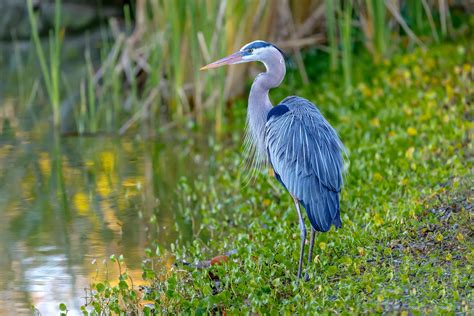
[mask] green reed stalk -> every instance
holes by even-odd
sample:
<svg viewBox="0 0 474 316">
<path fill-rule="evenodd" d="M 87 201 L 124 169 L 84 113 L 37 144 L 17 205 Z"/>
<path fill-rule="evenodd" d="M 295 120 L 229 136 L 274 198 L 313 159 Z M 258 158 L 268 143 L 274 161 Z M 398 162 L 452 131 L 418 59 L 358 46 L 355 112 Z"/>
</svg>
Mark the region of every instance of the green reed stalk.
<svg viewBox="0 0 474 316">
<path fill-rule="evenodd" d="M 183 87 L 184 79 L 185 66 L 181 57 L 183 53 L 186 54 L 184 50 L 182 44 L 188 44 L 182 40 L 184 28 L 183 24 L 187 21 L 186 13 L 183 9 L 184 7 L 184 3 L 180 1 L 174 1 L 166 0 L 167 6 L 169 13 L 168 17 L 171 19 L 171 28 L 170 32 L 171 40 L 169 53 L 171 58 L 170 73 L 172 78 L 170 78 L 173 82 L 173 87 L 172 91 L 173 95 L 171 102 L 174 107 L 174 118 L 180 121 L 183 119 L 184 113 L 183 103 L 180 101 L 179 90 Z"/>
<path fill-rule="evenodd" d="M 150 76 L 147 82 L 147 88 L 146 95 L 149 95 L 154 90 L 156 90 L 158 94 L 152 102 L 149 108 L 149 113 L 154 113 L 150 117 L 152 125 L 153 125 L 154 120 L 159 119 L 160 113 L 159 109 L 160 103 L 160 98 L 159 94 L 160 90 L 161 76 L 163 65 L 162 58 L 163 60 L 162 52 L 162 48 L 163 44 L 161 39 L 154 37 L 151 44 L 153 48 L 150 55 L 148 60 L 150 65 L 153 70 L 150 74 Z"/>
<path fill-rule="evenodd" d="M 46 61 L 45 53 L 40 40 L 37 22 L 33 9 L 32 0 L 28 0 L 27 3 L 28 13 L 33 41 L 44 81 L 53 112 L 53 121 L 56 128 L 60 127 L 60 70 L 61 48 L 62 43 L 60 26 L 61 24 L 61 0 L 55 0 L 54 32 L 49 36 L 49 65 Z"/>
<path fill-rule="evenodd" d="M 344 6 L 341 19 L 339 19 L 341 33 L 342 39 L 342 62 L 344 81 L 346 90 L 350 90 L 352 86 L 352 28 L 352 18 L 353 0 L 348 0 L 344 2 Z"/>
<path fill-rule="evenodd" d="M 387 44 L 386 16 L 386 10 L 384 2 L 385 1 L 373 0 L 372 1 L 374 16 L 374 26 L 376 46 L 378 52 L 381 57 L 386 54 Z"/>
<path fill-rule="evenodd" d="M 385 5 L 383 0 L 366 0 L 366 5 L 368 12 L 368 18 L 372 26 L 374 35 L 372 40 L 375 53 L 376 60 L 378 61 L 386 54 L 387 46 L 387 35 L 386 10 Z"/>
<path fill-rule="evenodd" d="M 407 4 L 407 13 L 410 18 L 411 21 L 415 30 L 419 32 L 423 30 L 424 26 L 423 15 L 423 5 L 421 0 L 419 1 L 408 1 Z"/>
<path fill-rule="evenodd" d="M 202 26 L 201 19 L 199 19 L 198 11 L 199 7 L 204 5 L 203 1 L 191 1 L 187 8 L 187 12 L 190 17 L 190 24 L 189 26 L 191 59 L 193 64 L 192 74 L 194 83 L 194 113 L 197 120 L 199 124 L 202 124 L 204 121 L 202 105 L 202 76 L 199 70 L 199 66 L 202 60 L 199 55 L 200 49 L 197 35 Z"/>
<path fill-rule="evenodd" d="M 338 50 L 336 34 L 336 23 L 334 7 L 338 7 L 338 0 L 325 0 L 326 17 L 326 21 L 327 33 L 329 43 L 330 61 L 330 67 L 332 71 L 336 71 L 338 67 Z"/>
<path fill-rule="evenodd" d="M 79 113 L 75 113 L 76 117 L 76 122 L 77 130 L 79 134 L 83 134 L 86 130 L 87 116 L 87 104 L 86 89 L 85 84 L 83 81 L 80 85 L 80 104 L 78 112 Z"/>
<path fill-rule="evenodd" d="M 97 132 L 98 122 L 97 118 L 96 97 L 94 79 L 94 73 L 92 64 L 89 51 L 86 54 L 87 79 L 87 86 L 86 90 L 87 98 L 87 104 L 88 118 L 90 130 L 93 133 Z"/>
</svg>

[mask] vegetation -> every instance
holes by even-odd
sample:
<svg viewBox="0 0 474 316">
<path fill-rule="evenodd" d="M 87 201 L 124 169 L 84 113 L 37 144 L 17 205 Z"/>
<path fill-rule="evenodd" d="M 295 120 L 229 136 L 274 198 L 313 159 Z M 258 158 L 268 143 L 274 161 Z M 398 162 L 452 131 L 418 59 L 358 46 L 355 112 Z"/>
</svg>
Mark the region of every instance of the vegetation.
<svg viewBox="0 0 474 316">
<path fill-rule="evenodd" d="M 220 136 L 227 121 L 224 114 L 226 102 L 242 94 L 245 87 L 245 68 L 233 68 L 228 72 L 221 70 L 205 75 L 198 70 L 201 66 L 240 48 L 243 44 L 259 37 L 274 42 L 293 53 L 298 72 L 304 85 L 309 82 L 301 53 L 302 48 L 329 43 L 327 48 L 331 57 L 331 70 L 342 73 L 346 91 L 353 86 L 353 54 L 364 47 L 378 63 L 401 48 L 419 46 L 459 35 L 458 21 L 451 19 L 451 10 L 460 10 L 464 2 L 449 5 L 445 0 L 434 1 L 424 0 L 415 5 L 410 1 L 395 2 L 372 0 L 328 1 L 316 0 L 280 1 L 216 1 L 212 0 L 178 1 L 160 1 L 138 0 L 133 8 L 124 7 L 125 24 L 121 27 L 112 22 L 109 36 L 105 36 L 101 45 L 101 61 L 94 61 L 89 58 L 90 52 L 85 53 L 88 70 L 79 85 L 72 85 L 73 90 L 65 86 L 60 87 L 61 41 L 68 31 L 60 26 L 60 0 L 56 0 L 55 30 L 51 34 L 49 64 L 39 42 L 37 28 L 30 0 L 29 12 L 33 37 L 44 81 L 53 110 L 55 124 L 60 125 L 59 108 L 60 102 L 72 102 L 68 99 L 60 100 L 60 89 L 67 89 L 62 95 L 77 95 L 74 102 L 75 129 L 80 133 L 96 133 L 99 129 L 124 133 L 131 127 L 144 120 L 151 121 L 159 131 L 170 123 L 184 125 L 191 120 L 201 127 L 207 121 L 214 122 L 216 134 Z"/>
<path fill-rule="evenodd" d="M 357 63 L 354 73 L 362 74 L 358 85 L 346 95 L 337 80 L 324 79 L 320 85 L 298 88 L 298 81 L 292 82 L 273 92 L 273 98 L 278 99 L 291 92 L 314 100 L 337 129 L 350 152 L 350 159 L 342 199 L 343 229 L 317 235 L 316 256 L 309 268 L 310 282 L 298 282 L 295 276 L 298 257 L 299 233 L 296 214 L 289 197 L 271 176 L 261 175 L 256 182 L 246 186 L 241 182 L 240 165 L 242 158 L 235 148 L 226 148 L 222 164 L 215 176 L 209 178 L 183 179 L 179 187 L 181 210 L 176 216 L 199 222 L 199 226 L 193 226 L 193 241 L 189 243 L 176 242 L 167 250 L 161 246 L 146 251 L 143 266 L 144 287 L 132 286 L 123 258 L 113 256 L 110 260 L 121 266 L 119 281 L 109 280 L 93 284 L 83 313 L 131 312 L 142 310 L 146 313 L 273 313 L 280 312 L 303 313 L 370 313 L 374 312 L 419 313 L 469 313 L 473 309 L 472 285 L 473 243 L 472 218 L 472 124 L 473 68 L 471 63 L 474 46 L 470 44 L 445 44 L 398 55 L 376 67 L 367 62 Z M 218 264 L 196 268 L 199 263 L 230 251 L 234 253 L 226 260 L 220 257 L 214 259 Z M 316 69 L 308 67 L 310 77 L 318 75 Z M 193 262 L 190 267 L 182 261 Z"/>
<path fill-rule="evenodd" d="M 134 278 L 122 254 L 111 255 L 107 263 L 118 268 L 118 278 L 100 278 L 87 289 L 82 312 L 86 315 L 128 314 L 281 313 L 317 314 L 369 313 L 472 314 L 474 300 L 472 296 L 473 233 L 472 226 L 473 129 L 472 118 L 474 44 L 472 40 L 473 19 L 460 10 L 464 1 L 295 0 L 283 1 L 160 1 L 136 0 L 133 8 L 125 7 L 123 26 L 112 21 L 99 46 L 100 60 L 94 59 L 93 47 L 84 53 L 84 66 L 77 84 L 60 70 L 64 64 L 63 46 L 69 35 L 61 25 L 61 0 L 55 0 L 54 25 L 46 46 L 42 44 L 31 0 L 27 0 L 34 50 L 25 61 L 19 54 L 13 58 L 21 65 L 15 74 L 19 92 L 14 101 L 7 100 L 1 117 L 1 136 L 8 136 L 8 146 L 0 147 L 0 159 L 20 167 L 5 171 L 4 180 L 16 179 L 12 186 L 20 201 L 1 195 L 7 226 L 24 238 L 54 227 L 51 239 L 66 235 L 65 248 L 88 239 L 86 221 L 111 228 L 97 239 L 123 234 L 124 213 L 134 213 L 137 227 L 145 222 L 150 232 L 139 236 L 142 244 L 152 245 L 143 252 L 142 279 Z M 296 280 L 299 240 L 297 216 L 289 196 L 270 174 L 260 174 L 255 181 L 248 184 L 240 147 L 245 119 L 246 103 L 243 96 L 248 86 L 248 77 L 241 66 L 201 73 L 200 66 L 235 50 L 255 38 L 268 39 L 291 53 L 293 63 L 282 86 L 271 93 L 274 102 L 294 93 L 315 102 L 340 135 L 350 154 L 342 200 L 343 229 L 317 235 L 314 260 L 309 268 L 309 282 Z M 193 149 L 168 151 L 169 160 L 163 159 L 156 143 L 143 160 L 137 159 L 136 147 L 151 148 L 147 137 L 155 132 L 167 142 L 174 133 L 181 142 L 193 132 L 210 144 L 212 173 L 190 171 L 180 180 L 172 198 L 160 199 L 157 192 L 171 181 L 157 177 L 153 169 L 158 165 L 172 169 L 173 160 L 190 158 Z M 105 131 L 113 135 L 138 134 L 139 145 L 124 144 L 122 152 L 104 149 L 95 158 L 91 150 L 124 141 L 83 137 L 67 142 L 57 132 L 66 125 L 65 109 L 70 106 L 76 132 L 94 137 Z M 160 233 L 157 222 L 165 217 L 156 205 L 175 200 L 179 207 L 166 215 L 179 234 L 171 243 L 153 239 Z M 47 140 L 37 157 L 33 148 L 28 159 L 16 159 L 14 143 L 28 144 L 38 142 Z M 141 163 L 140 168 L 118 172 L 117 166 L 124 155 Z M 56 131 L 51 134 L 23 132 L 48 128 L 48 116 L 52 116 Z M 42 80 L 28 74 L 33 59 L 38 62 Z M 69 301 L 58 304 L 61 314 L 69 313 Z M 76 234 L 69 239 L 68 231 L 72 225 Z M 36 238 L 32 248 L 47 239 Z M 85 249 L 77 257 L 83 261 Z M 21 217 L 33 219 L 24 224 Z M 28 117 L 21 126 L 20 117 Z M 79 218 L 77 227 L 70 223 Z"/>
</svg>

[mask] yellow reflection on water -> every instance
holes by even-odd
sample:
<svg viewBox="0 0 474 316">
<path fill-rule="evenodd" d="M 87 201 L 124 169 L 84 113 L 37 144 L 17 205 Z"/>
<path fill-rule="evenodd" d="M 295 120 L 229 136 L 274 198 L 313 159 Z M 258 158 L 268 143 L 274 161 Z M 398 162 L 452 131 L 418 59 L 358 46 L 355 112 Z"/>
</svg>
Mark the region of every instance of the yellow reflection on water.
<svg viewBox="0 0 474 316">
<path fill-rule="evenodd" d="M 43 176 L 45 177 L 49 177 L 51 173 L 51 161 L 49 155 L 49 153 L 45 152 L 40 152 L 39 155 L 38 161 L 40 170 Z"/>
<path fill-rule="evenodd" d="M 115 210 L 112 207 L 109 201 L 103 199 L 100 203 L 101 208 L 103 212 L 104 220 L 108 228 L 117 233 L 121 234 L 122 232 L 122 223 L 117 217 L 115 214 Z"/>
<path fill-rule="evenodd" d="M 97 192 L 104 198 L 109 196 L 113 191 L 113 186 L 117 181 L 117 176 L 113 173 L 112 173 L 108 175 L 104 172 L 100 172 L 98 176 L 96 186 L 97 184 Z"/>
<path fill-rule="evenodd" d="M 73 203 L 78 212 L 79 215 L 85 216 L 89 215 L 91 210 L 90 207 L 89 198 L 85 193 L 81 192 L 78 192 L 74 195 L 73 199 Z"/>
<path fill-rule="evenodd" d="M 114 152 L 110 151 L 102 151 L 99 156 L 100 164 L 105 173 L 110 174 L 111 172 L 115 170 L 116 162 L 116 156 Z"/>
</svg>

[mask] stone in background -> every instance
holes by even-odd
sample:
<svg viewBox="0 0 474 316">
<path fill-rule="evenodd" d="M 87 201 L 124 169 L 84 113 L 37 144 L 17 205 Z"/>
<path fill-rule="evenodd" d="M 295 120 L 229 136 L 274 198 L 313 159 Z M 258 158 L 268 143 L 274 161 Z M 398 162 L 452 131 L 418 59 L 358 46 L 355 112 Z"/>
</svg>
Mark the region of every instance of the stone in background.
<svg viewBox="0 0 474 316">
<path fill-rule="evenodd" d="M 111 17 L 123 17 L 123 5 L 127 4 L 131 1 L 123 0 L 62 0 L 61 20 L 61 24 L 65 29 L 67 33 L 81 33 L 96 28 L 103 23 L 107 23 L 107 19 Z M 29 40 L 30 36 L 30 28 L 27 9 L 27 0 L 0 0 L 0 41 L 23 40 Z M 34 8 L 38 15 L 38 25 L 41 37 L 47 36 L 49 31 L 54 25 L 55 0 L 33 0 Z"/>
</svg>

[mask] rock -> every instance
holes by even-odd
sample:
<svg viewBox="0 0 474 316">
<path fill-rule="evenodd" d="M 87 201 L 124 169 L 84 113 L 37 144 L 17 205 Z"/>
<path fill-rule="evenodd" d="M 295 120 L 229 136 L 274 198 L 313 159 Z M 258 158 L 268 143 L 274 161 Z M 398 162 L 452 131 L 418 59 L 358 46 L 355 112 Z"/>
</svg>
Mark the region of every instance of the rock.
<svg viewBox="0 0 474 316">
<path fill-rule="evenodd" d="M 107 19 L 114 16 L 119 17 L 123 15 L 123 4 L 130 1 L 123 0 L 108 1 L 88 0 L 61 0 L 61 26 L 65 29 L 67 33 L 80 33 L 92 28 L 96 27 L 102 23 L 106 23 Z M 0 3 L 0 41 L 21 40 L 28 40 L 30 37 L 30 26 L 27 8 L 27 0 L 2 0 Z M 55 5 L 55 0 L 33 0 L 33 6 L 38 18 L 38 25 L 40 36 L 48 36 L 50 28 L 54 27 Z"/>
</svg>

